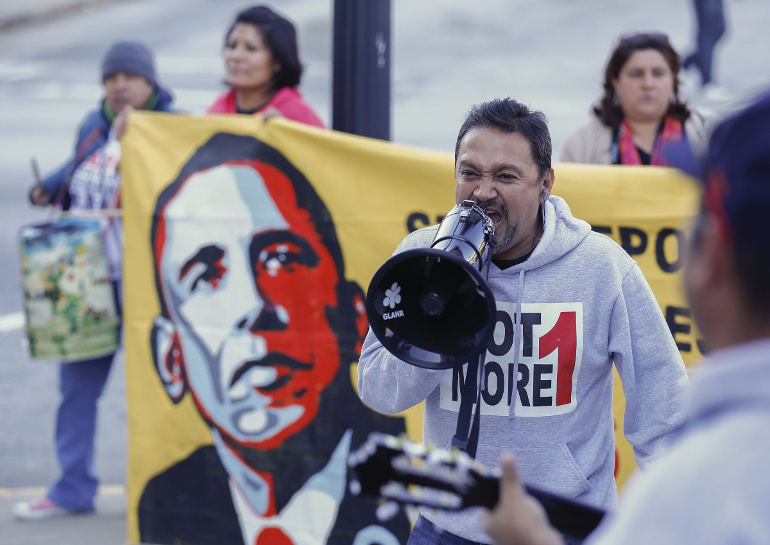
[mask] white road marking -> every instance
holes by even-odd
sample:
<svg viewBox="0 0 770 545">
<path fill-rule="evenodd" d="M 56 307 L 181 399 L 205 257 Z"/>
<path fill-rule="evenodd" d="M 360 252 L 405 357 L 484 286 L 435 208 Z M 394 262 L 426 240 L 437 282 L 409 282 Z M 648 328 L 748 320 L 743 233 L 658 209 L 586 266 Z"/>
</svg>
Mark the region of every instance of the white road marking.
<svg viewBox="0 0 770 545">
<path fill-rule="evenodd" d="M 0 499 L 14 498 L 37 497 L 45 495 L 48 491 L 48 487 L 21 487 L 17 488 L 0 488 Z M 126 495 L 126 490 L 125 485 L 117 484 L 98 485 L 98 494 L 111 496 Z"/>
<path fill-rule="evenodd" d="M 0 333 L 8 333 L 24 327 L 25 321 L 24 312 L 17 312 L 0 316 Z"/>
</svg>

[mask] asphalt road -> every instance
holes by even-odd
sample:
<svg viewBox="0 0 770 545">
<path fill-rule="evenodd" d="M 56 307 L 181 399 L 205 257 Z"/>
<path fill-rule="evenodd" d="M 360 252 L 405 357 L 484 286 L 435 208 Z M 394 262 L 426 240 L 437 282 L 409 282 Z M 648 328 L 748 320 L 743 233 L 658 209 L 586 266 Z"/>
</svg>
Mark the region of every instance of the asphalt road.
<svg viewBox="0 0 770 545">
<path fill-rule="evenodd" d="M 20 226 L 45 220 L 48 212 L 28 206 L 25 195 L 32 181 L 31 158 L 35 157 L 44 173 L 59 165 L 70 154 L 76 125 L 100 97 L 99 62 L 106 45 L 118 38 L 142 39 L 155 49 L 161 81 L 174 89 L 179 109 L 200 114 L 222 88 L 221 50 L 223 33 L 235 12 L 249 3 L 231 0 L 122 0 L 16 26 L 0 31 L 0 250 L 0 337 L 0 510 L 15 500 L 41 491 L 58 473 L 52 446 L 54 413 L 57 402 L 57 365 L 27 359 L 20 327 L 22 305 L 16 235 Z M 392 0 L 392 140 L 402 144 L 451 152 L 463 114 L 470 104 L 498 96 L 512 96 L 543 111 L 550 117 L 556 159 L 567 134 L 587 118 L 589 107 L 599 94 L 601 72 L 612 42 L 623 32 L 652 29 L 667 32 L 678 49 L 686 54 L 694 37 L 690 4 L 685 0 L 581 0 Z M 732 95 L 730 102 L 710 103 L 700 97 L 689 79 L 684 91 L 695 104 L 725 113 L 770 84 L 770 34 L 763 28 L 770 12 L 767 0 L 726 0 L 729 30 L 717 53 L 716 77 Z M 103 489 L 107 519 L 93 519 L 84 526 L 97 527 L 103 522 L 106 534 L 95 534 L 93 543 L 106 543 L 104 535 L 114 536 L 114 544 L 123 541 L 121 496 L 126 467 L 126 407 L 122 358 L 115 368 L 100 406 L 96 468 L 107 488 Z M 330 121 L 331 83 L 331 15 L 333 0 L 277 0 L 272 4 L 295 21 L 299 28 L 301 55 L 307 68 L 302 90 L 324 120 Z M 38 543 L 41 536 L 0 512 L 0 545 Z M 43 526 L 61 543 L 86 543 L 57 535 L 57 526 Z"/>
</svg>

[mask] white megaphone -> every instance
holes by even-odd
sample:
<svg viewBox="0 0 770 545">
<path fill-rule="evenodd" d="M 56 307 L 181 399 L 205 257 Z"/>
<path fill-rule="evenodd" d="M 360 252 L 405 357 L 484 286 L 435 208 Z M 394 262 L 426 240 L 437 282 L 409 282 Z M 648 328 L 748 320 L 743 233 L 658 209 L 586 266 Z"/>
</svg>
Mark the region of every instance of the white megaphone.
<svg viewBox="0 0 770 545">
<path fill-rule="evenodd" d="M 400 359 L 417 366 L 432 369 L 446 369 L 464 364 L 484 351 L 494 331 L 496 307 L 492 292 L 482 273 L 489 263 L 497 242 L 494 225 L 482 208 L 469 199 L 453 208 L 441 223 L 430 247 L 405 251 L 394 256 L 382 265 L 373 277 L 368 290 L 366 305 L 367 316 L 374 333 L 386 349 Z"/>
</svg>

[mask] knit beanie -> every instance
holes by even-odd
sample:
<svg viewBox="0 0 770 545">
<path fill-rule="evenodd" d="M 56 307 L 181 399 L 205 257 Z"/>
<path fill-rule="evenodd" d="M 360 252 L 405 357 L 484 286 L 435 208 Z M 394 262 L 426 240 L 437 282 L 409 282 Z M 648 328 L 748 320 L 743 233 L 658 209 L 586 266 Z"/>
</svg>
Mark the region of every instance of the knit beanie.
<svg viewBox="0 0 770 545">
<path fill-rule="evenodd" d="M 157 86 L 156 82 L 154 62 L 151 51 L 144 44 L 134 41 L 120 41 L 112 44 L 105 55 L 102 64 L 102 81 L 108 77 L 118 72 L 124 72 L 141 76 L 145 78 L 153 87 Z"/>
</svg>

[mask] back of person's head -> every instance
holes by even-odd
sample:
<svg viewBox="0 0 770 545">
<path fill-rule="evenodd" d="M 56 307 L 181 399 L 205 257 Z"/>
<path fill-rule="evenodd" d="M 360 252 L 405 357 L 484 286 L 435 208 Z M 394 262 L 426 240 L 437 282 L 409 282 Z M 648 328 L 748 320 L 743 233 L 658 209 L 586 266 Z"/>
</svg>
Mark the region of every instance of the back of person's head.
<svg viewBox="0 0 770 545">
<path fill-rule="evenodd" d="M 532 156 L 539 169 L 539 175 L 541 179 L 551 167 L 552 145 L 546 117 L 541 111 L 533 110 L 527 106 L 511 98 L 503 98 L 477 104 L 471 107 L 467 113 L 458 135 L 455 148 L 455 163 L 456 163 L 461 143 L 468 131 L 475 128 L 493 128 L 506 133 L 519 133 L 526 138 L 529 143 Z"/>
<path fill-rule="evenodd" d="M 271 51 L 274 58 L 280 66 L 280 70 L 274 76 L 273 89 L 277 90 L 284 87 L 297 87 L 300 82 L 303 68 L 299 59 L 296 30 L 293 23 L 270 8 L 266 6 L 259 5 L 248 8 L 239 13 L 225 35 L 225 45 L 236 24 L 248 24 L 254 26 L 262 37 L 266 45 Z"/>
<path fill-rule="evenodd" d="M 705 160 L 698 173 L 703 181 L 703 205 L 719 231 L 730 242 L 735 269 L 748 311 L 757 319 L 770 323 L 770 93 L 766 93 L 750 106 L 725 120 L 715 128 L 710 140 Z"/>
<path fill-rule="evenodd" d="M 144 77 L 153 87 L 157 87 L 155 68 L 153 55 L 150 49 L 145 45 L 137 41 L 117 41 L 110 45 L 103 58 L 102 65 L 102 81 L 119 72 L 123 72 L 138 75 Z"/>
<path fill-rule="evenodd" d="M 605 68 L 603 83 L 604 94 L 597 105 L 593 109 L 595 113 L 604 124 L 613 128 L 618 128 L 623 120 L 623 111 L 615 92 L 613 81 L 618 78 L 623 67 L 632 55 L 638 51 L 651 50 L 659 52 L 666 61 L 673 74 L 673 95 L 668 113 L 673 115 L 683 122 L 690 116 L 689 107 L 679 98 L 679 81 L 678 76 L 681 66 L 679 54 L 673 47 L 665 34 L 652 32 L 628 34 L 621 36 L 610 56 Z"/>
</svg>

